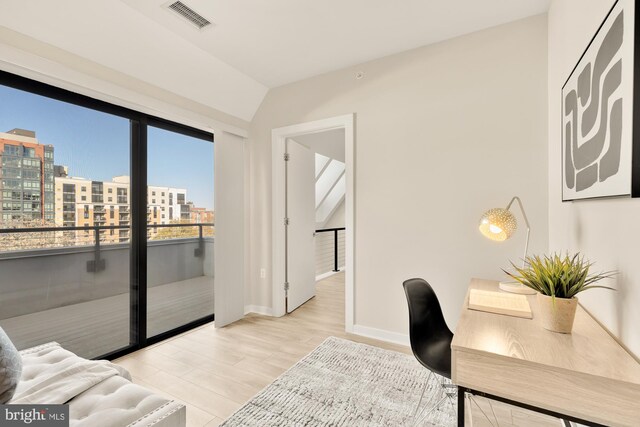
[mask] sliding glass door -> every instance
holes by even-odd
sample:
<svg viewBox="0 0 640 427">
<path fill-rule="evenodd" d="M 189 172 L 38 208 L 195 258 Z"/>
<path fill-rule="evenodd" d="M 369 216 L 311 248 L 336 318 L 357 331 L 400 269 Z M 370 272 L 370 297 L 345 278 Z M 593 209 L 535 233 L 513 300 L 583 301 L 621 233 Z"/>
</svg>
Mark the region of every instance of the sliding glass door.
<svg viewBox="0 0 640 427">
<path fill-rule="evenodd" d="M 85 358 L 113 357 L 145 346 L 157 340 L 213 319 L 213 135 L 208 133 L 0 71 L 0 253 L 0 324 L 20 350 L 54 340 Z"/>
<path fill-rule="evenodd" d="M 129 346 L 130 302 L 129 270 L 130 260 L 129 184 L 126 179 L 130 169 L 130 121 L 124 118 L 5 86 L 0 86 L 0 281 L 0 324 L 19 349 L 54 341 L 84 357 L 97 357 Z"/>
<path fill-rule="evenodd" d="M 213 315 L 213 260 L 214 252 L 213 239 L 214 235 L 213 184 L 213 141 L 183 134 L 176 131 L 149 126 L 147 137 L 148 144 L 147 207 L 148 222 L 147 263 L 147 337 L 153 337 L 206 317 Z"/>
</svg>

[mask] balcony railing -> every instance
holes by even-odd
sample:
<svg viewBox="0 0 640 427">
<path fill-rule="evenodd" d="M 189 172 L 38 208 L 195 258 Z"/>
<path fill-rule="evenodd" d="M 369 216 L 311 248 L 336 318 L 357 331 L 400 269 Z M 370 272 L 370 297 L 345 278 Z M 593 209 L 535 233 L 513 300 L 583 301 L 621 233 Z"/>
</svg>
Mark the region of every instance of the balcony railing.
<svg viewBox="0 0 640 427">
<path fill-rule="evenodd" d="M 130 227 L 110 226 L 0 229 L 0 325 L 11 337 L 17 347 L 22 349 L 54 340 L 84 357 L 97 357 L 129 344 L 132 285 L 130 278 L 131 262 Z M 213 224 L 200 223 L 196 224 L 173 224 L 149 226 L 161 230 L 147 242 L 146 272 L 147 306 L 147 336 L 153 336 L 213 313 L 214 265 L 215 242 L 213 237 Z"/>
<path fill-rule="evenodd" d="M 333 272 L 339 272 L 340 264 L 344 265 L 344 235 L 345 227 L 337 228 L 319 229 L 315 231 L 316 239 L 316 275 L 327 273 L 333 266 Z M 344 233 L 340 234 L 341 230 Z"/>
<path fill-rule="evenodd" d="M 96 226 L 78 227 L 74 226 L 70 227 L 6 228 L 0 229 L 0 261 L 4 255 L 26 250 L 44 250 L 56 248 L 65 248 L 83 246 L 93 246 L 93 259 L 86 262 L 86 271 L 94 273 L 102 271 L 106 268 L 106 261 L 101 255 L 102 247 L 110 244 L 107 240 L 113 236 L 113 244 L 122 244 L 123 231 L 130 230 L 130 225 L 94 225 Z M 153 240 L 163 240 L 193 238 L 197 238 L 198 245 L 194 250 L 194 257 L 203 257 L 205 250 L 204 238 L 205 238 L 204 228 L 214 228 L 214 223 L 182 223 L 180 224 L 148 224 L 148 230 L 156 230 L 160 229 L 177 230 L 174 234 L 170 232 L 164 235 L 157 233 L 153 236 Z M 189 228 L 197 228 L 197 234 L 185 231 Z M 119 230 L 118 233 L 110 234 L 110 230 Z"/>
</svg>

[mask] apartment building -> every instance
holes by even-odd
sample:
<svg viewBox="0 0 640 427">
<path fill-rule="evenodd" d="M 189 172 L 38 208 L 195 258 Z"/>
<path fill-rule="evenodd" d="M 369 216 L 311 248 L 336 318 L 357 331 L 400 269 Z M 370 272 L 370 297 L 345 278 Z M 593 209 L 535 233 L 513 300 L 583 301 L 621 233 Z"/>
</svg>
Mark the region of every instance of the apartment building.
<svg viewBox="0 0 640 427">
<path fill-rule="evenodd" d="M 64 176 L 64 172 L 55 177 L 55 222 L 56 226 L 73 227 L 91 227 L 95 226 L 112 227 L 99 230 L 101 241 L 112 242 L 118 242 L 127 241 L 129 237 L 130 215 L 129 194 L 129 183 L 120 181 L 115 179 L 111 182 L 93 181 L 88 179 Z M 94 231 L 90 230 L 76 231 L 77 239 L 93 238 Z"/>
<path fill-rule="evenodd" d="M 148 222 L 150 225 L 165 224 L 184 220 L 188 221 L 191 219 L 190 214 L 190 206 L 186 200 L 187 191 L 184 189 L 149 185 L 147 194 L 148 216 Z M 151 233 L 155 235 L 159 229 L 151 229 Z"/>
<path fill-rule="evenodd" d="M 54 218 L 54 178 L 53 173 L 54 149 L 52 145 L 39 144 L 34 131 L 19 129 L 13 129 L 5 133 L 0 133 L 0 204 L 1 220 L 5 222 L 11 221 L 32 222 L 30 221 L 52 222 Z"/>
<path fill-rule="evenodd" d="M 56 207 L 55 212 L 55 224 L 59 226 L 74 227 L 91 227 L 98 226 L 107 228 L 99 230 L 101 241 L 110 242 L 120 242 L 127 241 L 129 237 L 130 217 L 130 176 L 116 176 L 110 182 L 97 181 L 76 177 L 68 177 L 65 167 L 58 167 L 55 182 Z M 148 186 L 148 211 L 149 235 L 152 239 L 162 228 L 152 226 L 167 224 L 181 220 L 190 221 L 190 206 L 186 201 L 186 189 L 156 186 Z M 91 230 L 83 230 L 78 233 L 78 238 L 91 238 Z"/>
<path fill-rule="evenodd" d="M 191 222 L 200 223 L 215 223 L 215 214 L 213 210 L 208 210 L 205 208 L 200 207 L 196 207 L 191 201 L 186 204 L 189 206 L 190 216 Z"/>
</svg>

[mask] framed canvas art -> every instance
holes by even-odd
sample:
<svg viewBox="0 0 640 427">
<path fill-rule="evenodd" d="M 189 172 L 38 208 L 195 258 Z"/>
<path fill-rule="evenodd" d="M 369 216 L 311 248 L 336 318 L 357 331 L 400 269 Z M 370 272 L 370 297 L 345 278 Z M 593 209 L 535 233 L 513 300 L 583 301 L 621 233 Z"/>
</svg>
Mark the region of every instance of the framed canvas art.
<svg viewBox="0 0 640 427">
<path fill-rule="evenodd" d="M 562 88 L 562 201 L 606 197 L 640 196 L 640 105 L 638 101 L 639 87 L 634 87 L 634 82 L 640 83 L 640 65 L 635 64 L 640 58 L 637 51 L 640 47 L 635 26 L 635 5 L 633 0 L 618 0 L 612 7 L 576 65 Z"/>
</svg>

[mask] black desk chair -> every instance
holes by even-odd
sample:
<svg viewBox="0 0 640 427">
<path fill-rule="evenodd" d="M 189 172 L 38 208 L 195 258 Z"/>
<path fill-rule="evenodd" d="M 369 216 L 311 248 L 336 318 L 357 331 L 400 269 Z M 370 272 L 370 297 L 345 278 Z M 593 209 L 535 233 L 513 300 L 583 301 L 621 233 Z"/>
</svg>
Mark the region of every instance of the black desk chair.
<svg viewBox="0 0 640 427">
<path fill-rule="evenodd" d="M 437 296 L 431 286 L 423 279 L 416 278 L 407 280 L 403 284 L 409 308 L 410 338 L 412 351 L 418 361 L 429 370 L 449 379 L 451 378 L 451 342 L 453 338 L 453 334 L 446 324 Z"/>
<path fill-rule="evenodd" d="M 451 342 L 453 338 L 453 334 L 446 323 L 437 296 L 428 282 L 419 278 L 405 280 L 403 284 L 409 308 L 410 340 L 412 351 L 417 360 L 430 371 L 429 375 L 417 406 L 414 412 L 414 423 L 417 424 L 434 411 L 439 409 L 448 399 L 453 409 L 458 387 L 451 383 Z M 443 395 L 439 401 L 429 408 L 425 406 L 419 414 L 425 392 L 434 372 L 443 377 L 441 383 Z M 494 427 L 494 424 L 483 410 L 478 406 L 489 423 Z M 494 417 L 497 427 L 497 420 L 494 413 Z"/>
</svg>

